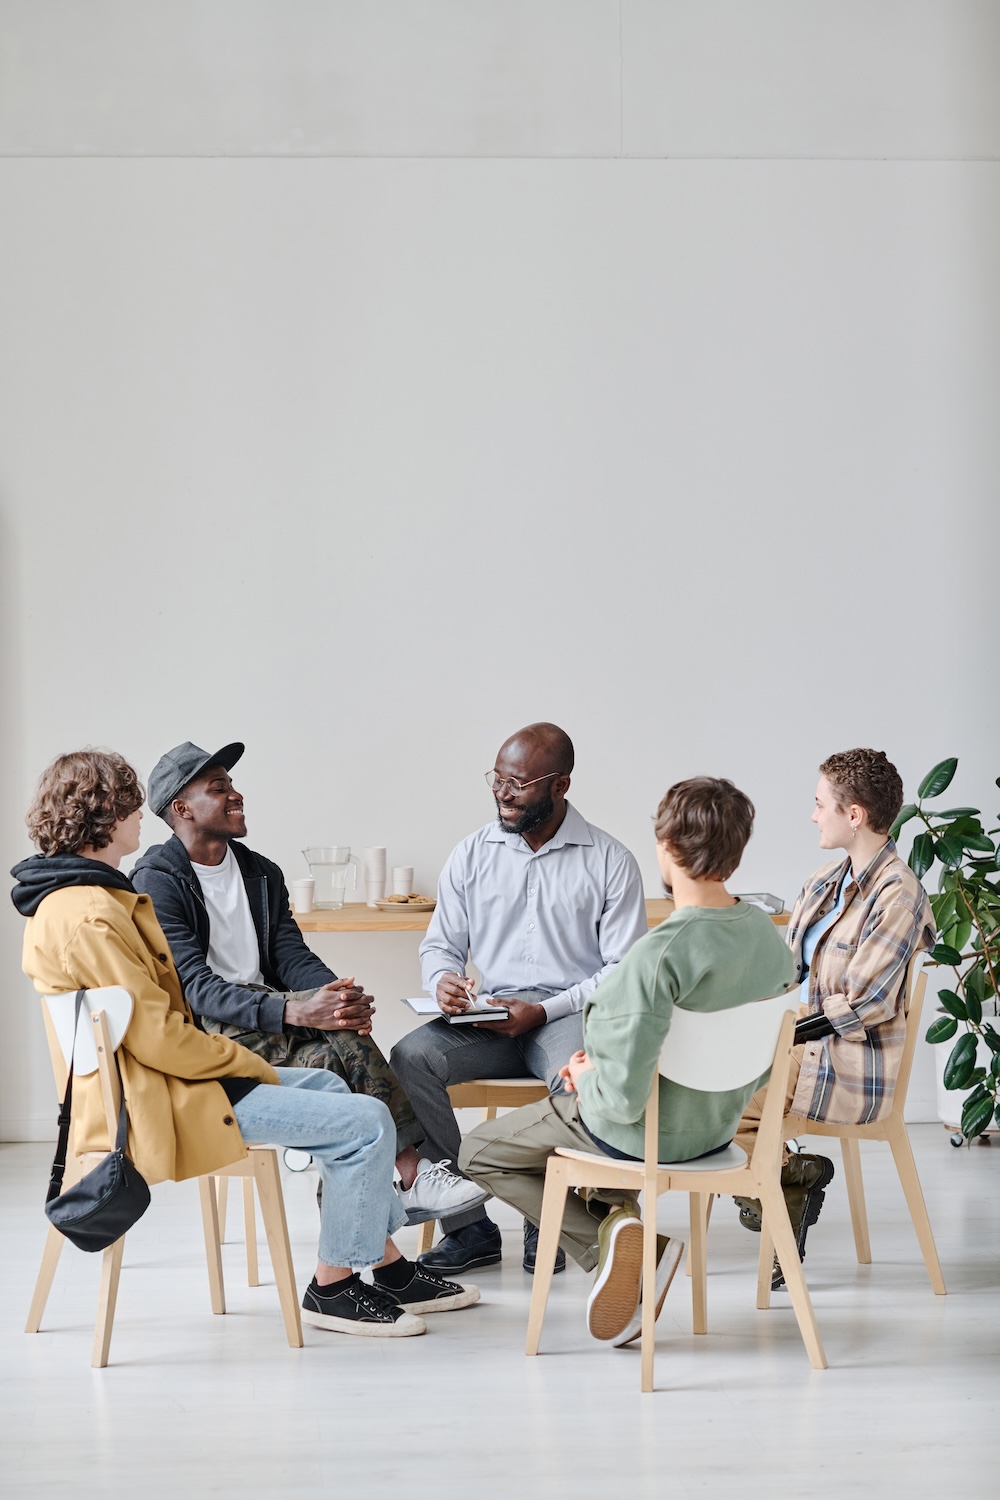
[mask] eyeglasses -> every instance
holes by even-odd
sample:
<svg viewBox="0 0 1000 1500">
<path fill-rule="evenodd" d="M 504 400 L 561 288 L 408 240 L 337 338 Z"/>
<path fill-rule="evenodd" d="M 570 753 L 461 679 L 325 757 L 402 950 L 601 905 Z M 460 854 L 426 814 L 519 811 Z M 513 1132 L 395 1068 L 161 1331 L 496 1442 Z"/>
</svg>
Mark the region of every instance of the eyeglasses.
<svg viewBox="0 0 1000 1500">
<path fill-rule="evenodd" d="M 495 795 L 507 787 L 513 795 L 519 795 L 529 787 L 545 779 L 565 774 L 559 771 L 546 774 L 527 782 L 522 782 L 512 777 L 503 777 L 495 770 L 491 770 L 484 773 L 487 784 Z"/>
</svg>

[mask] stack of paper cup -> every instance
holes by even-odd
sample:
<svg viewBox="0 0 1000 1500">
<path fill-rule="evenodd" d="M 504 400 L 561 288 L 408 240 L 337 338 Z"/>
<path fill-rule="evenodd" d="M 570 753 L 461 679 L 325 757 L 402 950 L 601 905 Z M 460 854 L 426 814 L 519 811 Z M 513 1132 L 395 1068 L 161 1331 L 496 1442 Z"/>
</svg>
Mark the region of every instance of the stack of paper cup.
<svg viewBox="0 0 1000 1500">
<path fill-rule="evenodd" d="M 393 867 L 392 873 L 393 895 L 408 895 L 412 894 L 414 872 L 413 867 Z"/>
<path fill-rule="evenodd" d="M 374 907 L 379 900 L 384 899 L 386 891 L 386 847 L 372 847 L 365 849 L 363 859 L 366 896 L 368 907 Z"/>
</svg>

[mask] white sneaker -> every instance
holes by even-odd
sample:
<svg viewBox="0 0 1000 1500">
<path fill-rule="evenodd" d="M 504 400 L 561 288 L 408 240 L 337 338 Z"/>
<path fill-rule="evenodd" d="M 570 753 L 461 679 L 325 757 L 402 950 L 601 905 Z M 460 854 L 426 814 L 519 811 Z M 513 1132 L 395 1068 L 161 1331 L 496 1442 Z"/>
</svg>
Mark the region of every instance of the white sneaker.
<svg viewBox="0 0 1000 1500">
<path fill-rule="evenodd" d="M 658 1255 L 655 1282 L 655 1318 L 659 1317 L 666 1296 L 680 1262 L 685 1247 L 683 1242 L 672 1238 L 657 1236 L 663 1242 Z M 612 1340 L 613 1347 L 623 1347 L 641 1335 L 642 1327 L 642 1307 L 641 1301 L 629 1323 L 620 1334 Z"/>
<path fill-rule="evenodd" d="M 406 1212 L 408 1224 L 417 1224 L 451 1216 L 479 1206 L 491 1196 L 488 1191 L 449 1169 L 448 1161 L 433 1163 L 426 1159 L 421 1159 L 413 1186 L 407 1191 L 397 1190 L 399 1198 Z"/>
</svg>

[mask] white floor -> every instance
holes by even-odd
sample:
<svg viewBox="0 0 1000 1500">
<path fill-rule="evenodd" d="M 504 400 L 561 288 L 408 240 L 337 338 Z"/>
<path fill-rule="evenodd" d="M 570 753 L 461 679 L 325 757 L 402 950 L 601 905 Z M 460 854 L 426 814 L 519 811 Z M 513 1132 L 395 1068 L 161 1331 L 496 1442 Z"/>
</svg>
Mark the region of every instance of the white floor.
<svg viewBox="0 0 1000 1500">
<path fill-rule="evenodd" d="M 856 1266 L 841 1175 L 833 1181 L 820 1222 L 810 1235 L 806 1268 L 831 1368 L 810 1370 L 785 1295 L 766 1313 L 754 1309 L 756 1239 L 741 1229 L 728 1199 L 717 1204 L 710 1232 L 709 1336 L 692 1337 L 687 1282 L 678 1276 L 658 1326 L 656 1394 L 640 1396 L 638 1354 L 596 1345 L 584 1331 L 583 1308 L 588 1279 L 574 1267 L 555 1281 L 539 1359 L 522 1355 L 530 1281 L 520 1268 L 520 1224 L 508 1210 L 492 1206 L 505 1231 L 506 1264 L 475 1274 L 484 1296 L 478 1308 L 432 1319 L 427 1337 L 403 1341 L 370 1341 L 306 1330 L 304 1350 L 286 1347 L 273 1286 L 246 1287 L 241 1243 L 226 1245 L 228 1316 L 209 1312 L 195 1185 L 165 1184 L 128 1240 L 109 1368 L 89 1368 L 98 1264 L 67 1246 L 40 1335 L 21 1332 L 43 1237 L 41 1202 L 49 1153 L 43 1145 L 0 1145 L 4 1261 L 0 1292 L 0 1493 L 6 1496 L 173 1496 L 396 1495 L 412 1500 L 463 1492 L 473 1500 L 518 1495 L 732 1496 L 739 1500 L 842 1495 L 855 1485 L 871 1494 L 905 1492 L 909 1500 L 984 1500 L 997 1494 L 994 1427 L 1000 1365 L 1000 1144 L 956 1151 L 941 1128 L 925 1124 L 911 1129 L 949 1291 L 942 1299 L 930 1290 L 886 1147 L 863 1148 L 875 1264 Z M 315 1175 L 286 1175 L 286 1200 L 300 1285 L 311 1273 L 316 1230 Z M 672 1195 L 659 1203 L 662 1226 L 682 1234 L 687 1200 Z M 416 1231 L 403 1231 L 399 1243 L 410 1250 Z M 271 1275 L 262 1244 L 262 1276 Z"/>
</svg>

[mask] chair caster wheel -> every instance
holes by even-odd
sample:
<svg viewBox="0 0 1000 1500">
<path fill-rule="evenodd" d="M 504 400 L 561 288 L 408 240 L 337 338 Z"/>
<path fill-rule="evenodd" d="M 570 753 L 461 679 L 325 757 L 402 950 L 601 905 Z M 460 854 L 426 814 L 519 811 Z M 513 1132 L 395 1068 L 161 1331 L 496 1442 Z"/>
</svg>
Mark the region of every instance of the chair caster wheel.
<svg viewBox="0 0 1000 1500">
<path fill-rule="evenodd" d="M 283 1154 L 283 1162 L 288 1170 L 294 1172 L 306 1171 L 313 1161 L 312 1155 L 308 1152 L 293 1148 L 286 1148 Z"/>
<path fill-rule="evenodd" d="M 965 1137 L 960 1133 L 950 1135 L 950 1142 L 953 1147 L 958 1148 L 962 1147 L 965 1143 Z"/>
</svg>

